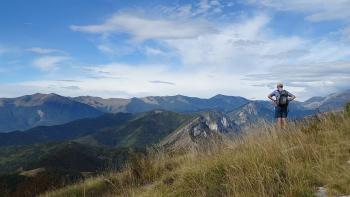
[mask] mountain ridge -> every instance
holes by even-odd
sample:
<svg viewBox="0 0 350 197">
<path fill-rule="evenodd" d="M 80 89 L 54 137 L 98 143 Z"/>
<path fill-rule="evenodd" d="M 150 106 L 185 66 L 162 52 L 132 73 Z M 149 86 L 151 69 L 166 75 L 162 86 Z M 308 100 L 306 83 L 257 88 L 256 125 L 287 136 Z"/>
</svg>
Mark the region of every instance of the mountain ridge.
<svg viewBox="0 0 350 197">
<path fill-rule="evenodd" d="M 94 106 L 98 103 L 100 109 L 104 109 L 104 112 L 114 113 L 119 112 L 127 112 L 136 113 L 150 110 L 159 108 L 166 110 L 178 112 L 195 112 L 210 109 L 217 108 L 221 110 L 229 111 L 244 104 L 249 100 L 239 96 L 228 96 L 219 94 L 207 99 L 195 97 L 186 96 L 182 95 L 166 96 L 162 96 L 134 97 L 129 99 L 113 98 L 104 99 L 99 97 L 88 96 L 80 97 L 73 97 L 72 99 L 89 105 Z M 116 102 L 120 101 L 124 103 L 119 103 L 118 107 L 114 108 L 110 106 L 110 102 Z"/>
<path fill-rule="evenodd" d="M 96 117 L 105 113 L 116 113 L 120 112 L 131 113 L 137 113 L 160 109 L 177 112 L 186 113 L 191 113 L 205 111 L 209 111 L 214 109 L 226 113 L 231 113 L 238 110 L 244 110 L 245 105 L 253 102 L 257 105 L 263 105 L 255 107 L 270 109 L 265 112 L 270 115 L 269 119 L 273 118 L 273 107 L 267 100 L 251 100 L 238 96 L 231 96 L 219 94 L 209 98 L 205 98 L 191 97 L 182 95 L 168 96 L 151 96 L 138 98 L 134 97 L 129 99 L 117 98 L 110 98 L 106 99 L 99 97 L 86 96 L 74 97 L 65 97 L 53 93 L 49 94 L 44 94 L 36 93 L 36 94 L 13 98 L 0 98 L 0 132 L 7 132 L 17 130 L 24 130 L 43 125 L 45 126 L 62 124 L 83 118 Z M 342 109 L 345 103 L 350 100 L 350 90 L 331 94 L 324 97 L 313 97 L 303 102 L 293 101 L 290 106 L 290 118 L 298 118 L 320 112 Z"/>
<path fill-rule="evenodd" d="M 102 112 L 90 106 L 56 94 L 45 94 L 35 93 L 37 94 L 23 96 L 14 98 L 0 98 L 0 132 L 7 132 L 15 130 L 25 130 L 36 126 L 47 125 L 56 125 L 65 123 L 82 118 L 95 117 L 103 114 Z"/>
</svg>

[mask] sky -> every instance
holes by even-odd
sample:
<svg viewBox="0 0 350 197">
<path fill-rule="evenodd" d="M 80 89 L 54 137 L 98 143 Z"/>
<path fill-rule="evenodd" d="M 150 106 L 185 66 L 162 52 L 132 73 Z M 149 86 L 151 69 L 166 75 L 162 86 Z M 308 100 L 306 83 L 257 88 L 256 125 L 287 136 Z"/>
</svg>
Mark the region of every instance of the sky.
<svg viewBox="0 0 350 197">
<path fill-rule="evenodd" d="M 0 0 L 0 97 L 13 97 L 40 92 L 45 93 L 55 93 L 67 96 L 92 95 L 106 98 L 115 97 L 129 98 L 149 96 L 182 95 L 209 98 L 217 94 L 241 96 L 251 99 L 263 99 L 274 89 L 277 82 L 283 82 L 286 89 L 295 94 L 300 101 L 313 96 L 320 96 L 349 89 L 350 77 L 350 0 L 207 0 L 174 0 L 170 1 L 158 0 L 32 0 Z"/>
</svg>

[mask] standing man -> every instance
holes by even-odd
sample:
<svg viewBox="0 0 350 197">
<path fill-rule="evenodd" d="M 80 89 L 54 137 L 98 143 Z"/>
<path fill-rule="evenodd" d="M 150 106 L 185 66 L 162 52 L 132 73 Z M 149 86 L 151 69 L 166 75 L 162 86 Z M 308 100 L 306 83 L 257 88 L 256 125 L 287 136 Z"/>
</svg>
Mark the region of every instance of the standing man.
<svg viewBox="0 0 350 197">
<path fill-rule="evenodd" d="M 296 97 L 292 94 L 286 90 L 283 89 L 283 85 L 282 83 L 278 83 L 277 85 L 277 89 L 272 92 L 272 93 L 268 95 L 268 98 L 273 101 L 275 108 L 275 117 L 277 121 L 277 124 L 282 128 L 286 128 L 287 124 L 288 109 L 288 105 L 290 101 L 294 100 Z"/>
</svg>

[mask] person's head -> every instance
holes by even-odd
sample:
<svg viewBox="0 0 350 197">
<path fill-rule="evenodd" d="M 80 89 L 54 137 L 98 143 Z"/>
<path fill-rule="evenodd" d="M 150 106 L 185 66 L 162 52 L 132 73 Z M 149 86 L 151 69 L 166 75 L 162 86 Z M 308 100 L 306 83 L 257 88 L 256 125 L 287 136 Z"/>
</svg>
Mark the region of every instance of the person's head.
<svg viewBox="0 0 350 197">
<path fill-rule="evenodd" d="M 279 90 L 283 90 L 283 84 L 281 83 L 277 83 L 277 89 Z"/>
</svg>

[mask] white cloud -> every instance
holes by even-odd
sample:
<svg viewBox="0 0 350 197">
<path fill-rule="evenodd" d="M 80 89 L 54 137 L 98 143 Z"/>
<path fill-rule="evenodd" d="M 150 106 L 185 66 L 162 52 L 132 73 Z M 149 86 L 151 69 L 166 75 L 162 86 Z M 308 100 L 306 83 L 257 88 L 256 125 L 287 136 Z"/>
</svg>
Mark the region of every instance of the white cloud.
<svg viewBox="0 0 350 197">
<path fill-rule="evenodd" d="M 56 49 L 49 48 L 33 47 L 31 48 L 26 49 L 26 51 L 27 51 L 40 54 L 44 54 L 57 53 L 64 53 L 64 51 Z"/>
<path fill-rule="evenodd" d="M 109 46 L 105 44 L 101 44 L 96 47 L 101 51 L 105 53 L 109 53 L 112 54 L 116 51 L 114 50 Z"/>
<path fill-rule="evenodd" d="M 177 11 L 176 15 L 180 17 L 187 17 L 192 15 L 192 11 L 193 7 L 191 4 L 187 4 L 187 5 L 180 6 L 176 9 Z"/>
<path fill-rule="evenodd" d="M 185 65 L 192 65 L 200 69 L 204 66 L 216 68 L 227 69 L 235 73 L 246 72 L 254 68 L 262 68 L 290 60 L 296 56 L 285 58 L 279 60 L 266 58 L 268 56 L 274 56 L 292 51 L 304 49 L 306 41 L 301 38 L 296 36 L 288 37 L 277 36 L 270 31 L 268 26 L 270 21 L 269 17 L 265 15 L 257 15 L 257 16 L 235 23 L 227 24 L 217 28 L 220 30 L 215 34 L 202 35 L 195 39 L 165 40 L 169 47 L 174 49 Z"/>
<path fill-rule="evenodd" d="M 286 65 L 277 65 L 272 67 L 263 73 L 257 74 L 248 75 L 247 78 L 248 81 L 254 82 L 259 85 L 263 85 L 271 87 L 274 87 L 277 82 L 282 81 L 289 87 L 293 88 L 297 88 L 301 94 L 300 97 L 303 99 L 313 96 L 321 94 L 340 91 L 348 88 L 348 84 L 350 84 L 350 64 L 349 60 L 344 62 L 328 62 L 308 64 Z"/>
<path fill-rule="evenodd" d="M 350 81 L 350 77 L 349 62 L 331 62 L 319 64 L 291 65 L 276 65 L 268 69 L 263 73 L 259 72 L 246 76 L 232 72 L 228 72 L 223 69 L 215 69 L 208 67 L 204 67 L 201 69 L 192 69 L 186 68 L 175 70 L 165 65 L 156 64 L 136 65 L 113 62 L 109 64 L 92 66 L 83 68 L 80 75 L 68 80 L 42 80 L 25 82 L 11 85 L 16 85 L 16 90 L 22 90 L 25 92 L 6 92 L 17 96 L 29 91 L 35 92 L 40 91 L 45 93 L 54 92 L 64 95 L 76 96 L 83 95 L 90 95 L 106 97 L 138 97 L 154 95 L 171 95 L 182 94 L 190 96 L 195 96 L 207 98 L 215 95 L 219 93 L 223 94 L 244 96 L 248 98 L 265 99 L 266 94 L 271 91 L 277 81 L 282 81 L 286 84 L 286 88 L 296 94 L 299 99 L 303 100 L 316 95 L 321 95 L 346 89 Z"/>
<path fill-rule="evenodd" d="M 174 3 L 174 5 L 170 6 L 162 6 L 156 7 L 155 13 L 156 12 L 160 12 L 162 13 L 158 13 L 173 19 L 185 18 L 190 19 L 204 17 L 216 16 L 222 13 L 223 12 L 223 8 L 227 7 L 231 4 L 225 1 L 219 0 L 199 0 L 195 1 L 190 2 L 192 3 L 184 4 Z"/>
<path fill-rule="evenodd" d="M 19 86 L 34 87 L 44 92 L 56 92 L 63 95 L 96 95 L 104 97 L 126 97 L 139 96 L 162 95 L 171 95 L 182 94 L 192 96 L 209 97 L 213 96 L 219 92 L 224 94 L 235 95 L 241 95 L 249 97 L 257 97 L 258 91 L 262 95 L 266 95 L 261 88 L 251 86 L 242 90 L 241 86 L 246 86 L 248 82 L 241 80 L 241 76 L 223 72 L 217 72 L 213 73 L 210 69 L 206 68 L 200 71 L 189 72 L 189 70 L 173 70 L 165 65 L 131 65 L 115 63 L 95 66 L 83 70 L 100 78 L 78 77 L 69 81 L 60 81 L 44 80 L 25 82 L 17 85 Z M 65 87 L 80 87 L 74 89 Z"/>
<path fill-rule="evenodd" d="M 163 56 L 168 54 L 162 50 L 161 49 L 147 46 L 143 49 L 145 50 L 145 54 L 151 56 L 160 56 L 158 55 Z"/>
<path fill-rule="evenodd" d="M 135 46 L 128 45 L 126 44 L 122 44 L 118 45 L 113 43 L 110 41 L 104 41 L 104 42 L 97 45 L 97 49 L 103 53 L 107 55 L 117 56 L 121 56 L 129 54 L 135 51 Z"/>
<path fill-rule="evenodd" d="M 221 13 L 222 11 L 223 6 L 219 0 L 199 0 L 197 4 L 194 7 L 191 14 L 192 16 L 203 15 L 205 16 L 208 15 Z"/>
<path fill-rule="evenodd" d="M 167 81 L 153 80 L 148 82 L 150 82 L 151 83 L 158 84 L 173 85 L 177 85 L 175 83 Z"/>
<path fill-rule="evenodd" d="M 81 91 L 87 91 L 96 92 L 102 85 L 104 90 L 120 91 L 129 95 L 139 96 L 150 95 L 172 95 L 178 93 L 197 96 L 209 97 L 217 93 L 242 95 L 251 98 L 265 98 L 266 93 L 276 81 L 286 81 L 290 89 L 299 94 L 298 97 L 304 99 L 327 91 L 315 87 L 322 86 L 327 87 L 328 91 L 341 90 L 349 80 L 349 64 L 342 65 L 342 74 L 334 74 L 339 62 L 345 62 L 350 59 L 350 46 L 330 37 L 316 38 L 309 38 L 296 35 L 280 35 L 270 26 L 271 16 L 265 13 L 259 13 L 250 17 L 246 16 L 230 21 L 211 21 L 203 16 L 211 10 L 221 8 L 220 1 L 200 1 L 197 6 L 186 5 L 167 10 L 169 17 L 143 17 L 132 12 L 115 14 L 102 24 L 82 26 L 72 26 L 72 30 L 98 34 L 107 37 L 115 33 L 128 35 L 131 40 L 143 41 L 140 47 L 148 57 L 169 54 L 177 59 L 176 72 L 171 61 L 169 65 L 123 65 L 115 63 L 93 67 L 92 71 L 99 74 L 99 78 L 89 79 L 94 81 L 85 80 Z M 315 13 L 322 11 L 321 6 L 312 7 L 315 1 L 308 3 L 300 1 L 290 2 L 264 1 L 262 5 L 279 9 L 297 10 L 308 13 L 308 20 Z M 116 50 L 111 47 L 113 43 L 108 43 L 107 48 L 100 45 L 99 49 L 106 52 L 112 53 Z M 174 86 L 160 85 L 156 83 L 146 83 L 152 81 L 176 83 Z M 332 77 L 327 78 L 326 72 L 333 73 Z M 280 79 L 281 73 L 285 73 L 286 79 Z M 150 39 L 154 42 L 149 46 L 146 41 Z M 343 29 L 342 35 L 347 35 L 347 29 Z M 124 43 L 129 46 L 136 42 Z M 309 80 L 301 79 L 306 76 Z M 287 69 L 277 70 L 281 67 Z"/>
<path fill-rule="evenodd" d="M 88 25 L 84 26 L 72 25 L 71 30 L 89 33 L 101 34 L 116 33 L 126 33 L 132 36 L 133 40 L 142 41 L 149 39 L 179 39 L 194 38 L 200 35 L 213 32 L 216 30 L 208 22 L 200 20 L 196 21 L 182 21 L 161 19 L 157 19 L 145 18 L 145 17 L 128 13 L 119 13 L 114 15 L 101 24 L 95 25 Z"/>
<path fill-rule="evenodd" d="M 33 65 L 43 70 L 47 70 L 45 71 L 57 69 L 65 60 L 70 59 L 66 56 L 45 56 L 38 58 L 33 61 Z"/>
<path fill-rule="evenodd" d="M 200 0 L 199 3 L 199 12 L 202 13 L 206 12 L 211 8 L 211 4 L 210 4 L 209 0 Z"/>
<path fill-rule="evenodd" d="M 323 0 L 251 0 L 247 2 L 259 4 L 279 10 L 292 11 L 296 11 L 303 12 L 307 14 L 306 19 L 310 21 L 317 22 L 322 21 L 339 20 L 349 20 L 350 14 L 349 10 L 350 10 L 350 0 L 335 0 L 331 1 Z"/>
</svg>

